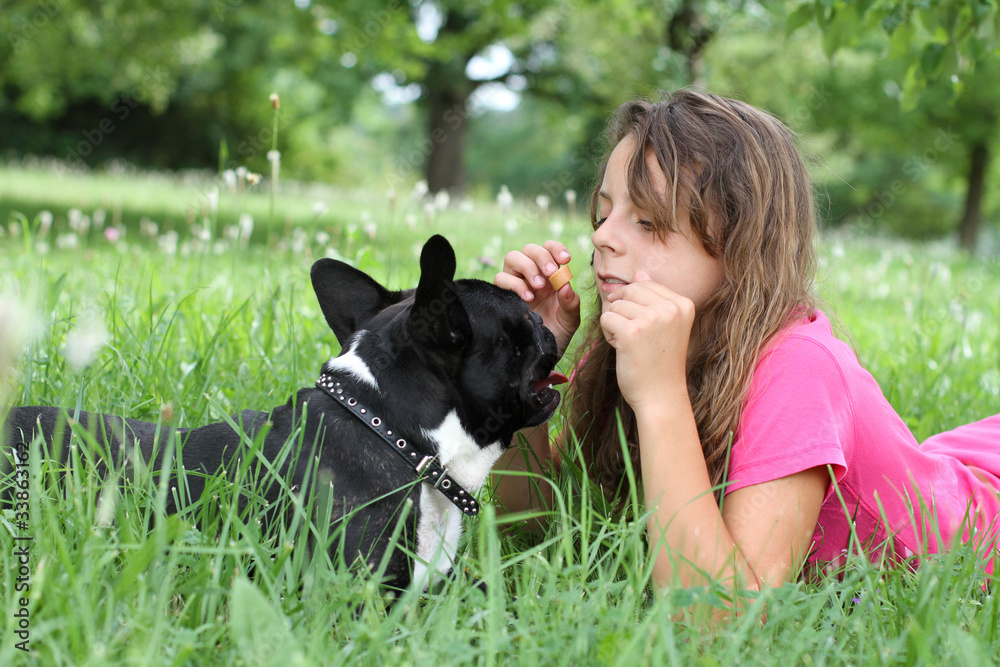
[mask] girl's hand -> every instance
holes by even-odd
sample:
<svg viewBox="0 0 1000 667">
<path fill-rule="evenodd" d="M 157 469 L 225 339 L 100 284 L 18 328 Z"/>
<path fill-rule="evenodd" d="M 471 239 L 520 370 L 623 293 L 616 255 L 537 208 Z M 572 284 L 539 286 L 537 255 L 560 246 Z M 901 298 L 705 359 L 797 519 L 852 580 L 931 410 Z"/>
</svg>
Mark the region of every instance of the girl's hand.
<svg viewBox="0 0 1000 667">
<path fill-rule="evenodd" d="M 520 251 L 511 251 L 504 258 L 504 270 L 495 276 L 494 282 L 497 286 L 513 291 L 529 304 L 531 309 L 542 317 L 544 325 L 554 333 L 560 354 L 564 353 L 580 322 L 580 299 L 568 282 L 557 291 L 552 288 L 547 278 L 557 271 L 560 265 L 568 263 L 571 258 L 567 248 L 560 242 L 549 240 L 542 245 L 528 244 Z"/>
<path fill-rule="evenodd" d="M 687 401 L 687 351 L 695 315 L 695 308 L 692 301 L 653 281 L 645 271 L 637 271 L 632 283 L 612 293 L 599 321 L 606 339 L 616 349 L 618 382 L 624 398 L 637 413 L 646 406 L 654 406 L 683 397 Z"/>
</svg>

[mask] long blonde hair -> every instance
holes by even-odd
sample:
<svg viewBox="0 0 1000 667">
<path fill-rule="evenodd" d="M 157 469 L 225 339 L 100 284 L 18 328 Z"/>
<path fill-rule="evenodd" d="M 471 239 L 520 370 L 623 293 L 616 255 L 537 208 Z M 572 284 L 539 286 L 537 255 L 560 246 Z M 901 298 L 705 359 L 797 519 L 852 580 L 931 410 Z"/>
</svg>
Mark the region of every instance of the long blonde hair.
<svg viewBox="0 0 1000 667">
<path fill-rule="evenodd" d="M 628 136 L 636 142 L 626 173 L 632 203 L 650 215 L 659 239 L 676 231 L 675 210 L 680 204 L 689 207 L 691 227 L 709 253 L 723 260 L 724 274 L 721 284 L 697 317 L 698 334 L 688 356 L 688 389 L 712 485 L 723 483 L 731 435 L 736 431 L 761 349 L 798 314 L 810 314 L 814 308 L 813 283 L 816 263 L 814 240 L 816 226 L 811 182 L 789 131 L 778 119 L 744 102 L 683 89 L 658 102 L 629 101 L 617 109 L 607 129 L 609 144 L 591 200 L 591 222 L 596 226 L 598 215 L 597 195 L 612 149 Z M 615 411 L 619 411 L 633 468 L 639 474 L 637 432 L 634 414 L 622 396 L 616 381 L 615 351 L 605 340 L 599 324 L 600 296 L 580 350 L 583 359 L 574 378 L 570 424 L 582 444 L 584 457 L 606 492 L 612 493 L 620 484 L 625 472 Z M 667 178 L 666 193 L 655 190 L 646 160 L 651 154 Z"/>
</svg>

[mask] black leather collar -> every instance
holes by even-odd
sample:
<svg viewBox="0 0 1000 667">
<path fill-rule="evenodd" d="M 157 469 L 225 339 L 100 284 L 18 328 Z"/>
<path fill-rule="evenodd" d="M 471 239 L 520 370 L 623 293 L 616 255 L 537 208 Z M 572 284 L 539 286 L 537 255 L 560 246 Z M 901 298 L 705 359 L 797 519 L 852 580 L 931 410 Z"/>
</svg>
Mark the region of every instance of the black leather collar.
<svg viewBox="0 0 1000 667">
<path fill-rule="evenodd" d="M 316 386 L 321 389 L 343 406 L 373 431 L 416 472 L 417 478 L 432 485 L 444 495 L 465 514 L 471 516 L 478 515 L 479 505 L 475 498 L 455 481 L 445 468 L 441 466 L 434 455 L 424 455 L 413 447 L 402 435 L 389 428 L 380 417 L 374 416 L 370 410 L 351 396 L 342 382 L 337 376 L 324 371 L 316 382 Z"/>
</svg>

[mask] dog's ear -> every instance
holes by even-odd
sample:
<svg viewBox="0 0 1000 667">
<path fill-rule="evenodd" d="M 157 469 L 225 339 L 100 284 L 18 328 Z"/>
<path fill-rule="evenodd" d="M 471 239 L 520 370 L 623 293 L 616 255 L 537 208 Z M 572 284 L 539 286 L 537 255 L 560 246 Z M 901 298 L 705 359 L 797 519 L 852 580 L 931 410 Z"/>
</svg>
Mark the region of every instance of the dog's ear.
<svg viewBox="0 0 1000 667">
<path fill-rule="evenodd" d="M 315 262 L 311 270 L 311 281 L 320 306 L 330 327 L 343 348 L 350 336 L 381 310 L 402 300 L 402 293 L 388 290 L 365 273 L 341 261 L 325 258 Z"/>
<path fill-rule="evenodd" d="M 421 274 L 408 324 L 410 333 L 414 340 L 426 346 L 451 350 L 461 349 L 471 338 L 472 331 L 468 315 L 459 298 L 454 281 L 456 266 L 455 254 L 450 244 L 443 236 L 435 235 L 426 242 L 422 250 L 420 260 Z"/>
</svg>

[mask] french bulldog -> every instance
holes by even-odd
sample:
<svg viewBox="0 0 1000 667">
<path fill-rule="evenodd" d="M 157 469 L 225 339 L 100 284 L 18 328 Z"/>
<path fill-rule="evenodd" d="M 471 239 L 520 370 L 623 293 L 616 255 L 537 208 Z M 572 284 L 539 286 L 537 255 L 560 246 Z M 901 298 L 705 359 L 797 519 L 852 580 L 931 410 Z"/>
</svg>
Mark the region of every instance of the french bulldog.
<svg viewBox="0 0 1000 667">
<path fill-rule="evenodd" d="M 68 418 L 93 433 L 105 453 L 97 466 L 102 473 L 115 464 L 128 470 L 140 452 L 145 466 L 170 467 L 173 475 L 184 475 L 191 500 L 202 496 L 206 475 L 222 475 L 243 457 L 263 455 L 291 490 L 311 494 L 321 487 L 332 490 L 331 525 L 343 530 L 330 549 L 333 562 L 355 563 L 360 557 L 372 570 L 387 558 L 384 584 L 392 588 L 425 587 L 435 578 L 450 575 L 462 529 L 462 514 L 478 514 L 477 491 L 518 430 L 538 425 L 551 418 L 561 399 L 553 386 L 567 379 L 553 370 L 559 356 L 553 334 L 516 294 L 477 279 L 454 279 L 457 260 L 446 238 L 433 235 L 422 248 L 418 287 L 403 291 L 391 291 L 366 274 L 341 261 L 322 259 L 313 264 L 310 277 L 323 315 L 341 345 L 341 353 L 323 364 L 317 386 L 302 388 L 285 403 L 266 412 L 246 410 L 232 417 L 239 430 L 224 421 L 196 428 L 175 428 L 107 415 L 45 407 L 12 408 L 2 435 L 15 463 L 27 456 L 27 444 L 40 433 L 51 452 L 54 434 L 62 433 L 61 456 L 64 461 L 72 433 L 65 425 Z M 288 496 L 271 474 L 252 481 L 251 491 L 272 502 Z M 166 438 L 173 436 L 184 467 L 164 458 Z M 402 531 L 394 549 L 389 537 L 402 520 Z M 286 455 L 290 437 L 302 451 Z M 170 497 L 167 512 L 179 510 Z"/>
</svg>

